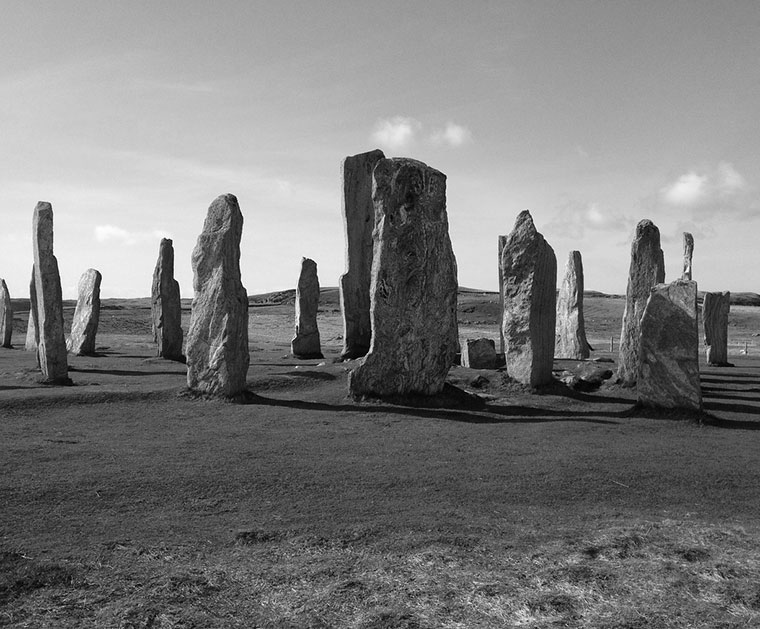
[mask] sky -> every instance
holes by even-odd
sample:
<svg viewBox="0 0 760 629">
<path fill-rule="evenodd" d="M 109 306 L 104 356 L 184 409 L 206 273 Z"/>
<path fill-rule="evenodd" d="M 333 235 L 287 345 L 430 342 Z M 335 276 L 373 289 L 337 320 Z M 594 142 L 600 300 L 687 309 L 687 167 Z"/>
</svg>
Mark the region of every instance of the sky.
<svg viewBox="0 0 760 629">
<path fill-rule="evenodd" d="M 237 195 L 244 218 L 241 258 L 242 280 L 249 294 L 295 287 L 303 256 L 316 260 L 321 286 L 335 286 L 346 267 L 339 168 L 344 157 L 379 148 L 387 155 L 417 158 L 447 175 L 447 209 L 460 286 L 497 290 L 497 236 L 509 233 L 520 210 L 529 209 L 539 230 L 556 251 L 560 280 L 570 249 L 582 251 L 587 289 L 624 294 L 635 223 L 647 217 L 660 227 L 668 282 L 681 276 L 683 231 L 694 233 L 694 276 L 701 290 L 760 291 L 760 4 L 756 0 L 666 1 L 417 1 L 113 0 L 4 0 L 0 34 L 0 272 L 13 298 L 27 296 L 33 256 L 31 236 L 34 206 L 42 199 L 53 204 L 56 254 L 65 298 L 75 298 L 79 278 L 88 267 L 102 271 L 102 297 L 148 297 L 161 237 L 174 239 L 175 271 L 183 297 L 192 297 L 191 255 L 211 201 L 222 193 Z"/>
</svg>

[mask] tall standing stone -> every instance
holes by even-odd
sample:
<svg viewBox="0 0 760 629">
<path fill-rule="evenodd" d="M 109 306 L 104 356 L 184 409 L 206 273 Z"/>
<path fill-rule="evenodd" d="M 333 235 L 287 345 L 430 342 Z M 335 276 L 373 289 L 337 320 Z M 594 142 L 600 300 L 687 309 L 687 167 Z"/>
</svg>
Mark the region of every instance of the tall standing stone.
<svg viewBox="0 0 760 629">
<path fill-rule="evenodd" d="M 640 332 L 640 357 L 638 369 L 637 395 L 639 405 L 662 408 L 679 408 L 699 411 L 702 407 L 702 400 L 698 361 L 697 283 L 693 281 L 678 280 L 669 284 L 658 284 L 652 289 L 641 319 Z"/>
<path fill-rule="evenodd" d="M 503 272 L 501 262 L 503 250 L 507 240 L 507 235 L 498 235 L 498 279 L 499 301 L 499 307 L 498 312 L 503 314 L 504 308 L 503 279 Z M 505 347 L 502 327 L 500 321 L 499 326 L 499 338 L 500 340 L 499 351 L 500 355 L 505 353 Z"/>
<path fill-rule="evenodd" d="M 517 217 L 513 231 L 508 236 L 502 252 L 501 265 L 503 281 L 502 288 L 504 302 L 501 324 L 505 347 L 506 368 L 509 375 L 518 382 L 532 386 L 540 386 L 551 382 L 554 353 L 556 313 L 556 284 L 557 270 L 556 257 L 552 248 L 536 229 L 529 211 L 524 209 Z"/>
<path fill-rule="evenodd" d="M 694 242 L 693 235 L 688 232 L 683 232 L 683 270 L 681 279 L 686 280 L 692 280 L 692 262 L 694 246 Z"/>
<path fill-rule="evenodd" d="M 174 278 L 174 254 L 173 243 L 171 239 L 162 238 L 160 243 L 158 259 L 154 271 L 151 292 L 151 311 L 153 338 L 157 346 L 157 356 L 181 362 L 185 360 L 182 353 L 183 335 L 181 324 L 181 301 L 179 284 Z"/>
<path fill-rule="evenodd" d="M 71 333 L 67 346 L 69 351 L 76 355 L 91 355 L 95 353 L 95 344 L 100 312 L 100 289 L 102 278 L 101 272 L 91 268 L 85 271 L 78 282 L 78 298 L 72 323 Z"/>
<path fill-rule="evenodd" d="M 651 220 L 645 219 L 638 223 L 631 249 L 631 258 L 619 349 L 617 378 L 620 383 L 626 386 L 635 386 L 639 369 L 639 343 L 640 321 L 652 288 L 657 284 L 663 283 L 665 277 L 663 252 L 660 246 L 660 232 Z"/>
<path fill-rule="evenodd" d="M 421 162 L 405 158 L 380 159 L 374 170 L 373 198 L 375 211 L 374 250 L 371 289 L 371 315 L 372 337 L 370 350 L 360 365 L 349 374 L 349 389 L 352 394 L 383 396 L 414 393 L 432 395 L 442 391 L 446 377 L 455 357 L 457 345 L 457 269 L 448 231 L 446 204 L 446 175 Z"/>
<path fill-rule="evenodd" d="M 53 212 L 51 204 L 46 202 L 39 202 L 34 210 L 33 229 L 34 271 L 37 302 L 38 350 L 38 360 L 43 376 L 43 381 L 52 384 L 69 384 L 67 354 L 63 316 L 61 284 L 57 260 L 53 253 Z"/>
<path fill-rule="evenodd" d="M 341 169 L 343 183 L 342 198 L 342 211 L 346 240 L 346 273 L 340 277 L 340 300 L 344 326 L 342 358 L 350 359 L 362 357 L 369 351 L 371 340 L 370 305 L 370 287 L 372 274 L 374 213 L 372 197 L 372 173 L 377 162 L 385 157 L 380 149 L 369 152 L 347 157 L 343 161 Z"/>
<path fill-rule="evenodd" d="M 294 357 L 303 359 L 316 358 L 324 358 L 321 350 L 320 337 L 317 322 L 317 317 L 320 293 L 316 262 L 308 258 L 302 258 L 301 267 L 296 293 L 295 314 L 295 335 L 291 343 L 291 350 Z"/>
<path fill-rule="evenodd" d="M 13 310 L 9 292 L 6 283 L 4 279 L 0 279 L 0 341 L 3 347 L 8 348 L 12 348 L 13 313 Z"/>
<path fill-rule="evenodd" d="M 574 250 L 569 253 L 565 269 L 565 274 L 560 289 L 557 304 L 557 310 L 555 348 L 555 356 L 559 358 L 574 359 L 587 359 L 590 355 L 590 348 L 586 337 L 583 306 L 584 278 L 581 252 Z"/>
<path fill-rule="evenodd" d="M 231 397 L 244 392 L 249 361 L 248 340 L 248 301 L 246 291 L 242 284 L 239 265 L 243 218 L 236 197 L 230 193 L 216 198 L 209 207 L 202 231 L 192 254 L 194 296 L 186 348 L 188 372 L 187 379 L 189 388 L 208 394 Z"/>
<path fill-rule="evenodd" d="M 33 265 L 30 283 L 30 302 L 29 313 L 25 343 L 25 351 L 32 351 L 36 353 L 39 341 L 39 336 L 37 318 L 38 316 L 36 286 L 34 266 Z M 38 359 L 38 367 L 39 365 L 39 357 Z"/>
<path fill-rule="evenodd" d="M 702 312 L 705 344 L 707 346 L 706 353 L 706 360 L 709 365 L 720 366 L 732 366 L 728 361 L 728 316 L 730 309 L 730 292 L 724 291 L 722 292 L 708 292 L 704 293 Z"/>
</svg>

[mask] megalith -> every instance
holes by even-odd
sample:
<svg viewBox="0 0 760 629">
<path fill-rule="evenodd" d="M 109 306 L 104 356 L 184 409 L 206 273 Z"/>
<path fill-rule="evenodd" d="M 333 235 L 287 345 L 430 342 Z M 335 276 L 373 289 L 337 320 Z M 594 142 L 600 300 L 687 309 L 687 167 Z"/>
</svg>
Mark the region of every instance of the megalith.
<svg viewBox="0 0 760 629">
<path fill-rule="evenodd" d="M 641 319 L 637 391 L 638 401 L 641 406 L 664 408 L 680 408 L 698 411 L 702 409 L 702 399 L 699 374 L 698 355 L 697 282 L 686 280 L 677 280 L 669 284 L 661 283 L 652 288 Z"/>
<path fill-rule="evenodd" d="M 57 260 L 53 252 L 53 212 L 51 204 L 47 202 L 39 202 L 34 210 L 33 227 L 34 268 L 36 296 L 37 300 L 38 358 L 44 382 L 52 384 L 69 384 L 67 353 L 63 316 L 61 284 Z"/>
<path fill-rule="evenodd" d="M 681 279 L 686 280 L 692 280 L 692 262 L 694 246 L 694 242 L 693 235 L 688 232 L 683 232 L 683 270 Z"/>
<path fill-rule="evenodd" d="M 321 350 L 320 337 L 317 322 L 317 317 L 320 293 L 316 262 L 308 258 L 302 258 L 301 268 L 296 291 L 295 314 L 295 335 L 291 342 L 291 350 L 294 357 L 303 359 L 318 358 L 324 358 Z"/>
<path fill-rule="evenodd" d="M 32 351 L 36 353 L 39 341 L 39 337 L 37 321 L 38 314 L 37 307 L 37 300 L 35 276 L 34 266 L 33 265 L 30 283 L 30 301 L 29 314 L 25 342 L 25 351 Z M 38 367 L 39 365 L 39 357 L 38 359 Z"/>
<path fill-rule="evenodd" d="M 590 348 L 586 336 L 583 307 L 584 277 L 581 252 L 573 249 L 569 254 L 557 301 L 555 345 L 555 357 L 560 358 L 580 360 L 590 358 Z"/>
<path fill-rule="evenodd" d="M 502 253 L 507 240 L 507 235 L 498 235 L 498 258 L 497 262 L 498 268 L 499 307 L 498 312 L 503 314 L 504 308 L 503 279 L 503 272 L 501 263 Z M 502 327 L 500 321 L 499 326 L 499 353 L 504 354 L 505 350 L 504 339 Z"/>
<path fill-rule="evenodd" d="M 70 337 L 67 346 L 70 353 L 77 355 L 91 355 L 95 353 L 95 344 L 100 312 L 100 289 L 102 278 L 101 272 L 91 268 L 85 271 L 78 282 L 78 297 L 73 318 Z"/>
<path fill-rule="evenodd" d="M 373 249 L 373 232 L 375 217 L 372 195 L 372 173 L 377 162 L 385 157 L 381 150 L 374 150 L 369 152 L 347 157 L 342 161 L 341 172 L 343 185 L 342 194 L 342 211 L 345 234 L 346 273 L 340 277 L 339 287 L 341 310 L 344 324 L 342 358 L 351 359 L 362 357 L 369 351 L 371 339 L 370 306 L 370 288 L 372 273 Z"/>
<path fill-rule="evenodd" d="M 380 159 L 374 170 L 373 199 L 375 211 L 374 254 L 370 295 L 372 336 L 370 350 L 363 360 L 349 375 L 349 391 L 354 395 L 388 396 L 398 394 L 436 394 L 442 391 L 446 377 L 455 357 L 457 345 L 457 267 L 449 236 L 446 206 L 446 175 L 421 162 L 405 158 Z"/>
<path fill-rule="evenodd" d="M 494 340 L 487 338 L 468 339 L 461 345 L 461 363 L 462 367 L 477 369 L 496 369 L 499 365 L 498 357 L 496 353 Z"/>
<path fill-rule="evenodd" d="M 173 241 L 163 237 L 160 242 L 158 259 L 154 271 L 151 290 L 151 312 L 153 339 L 157 347 L 157 356 L 172 360 L 183 362 L 185 359 L 182 353 L 183 335 L 181 324 L 181 301 L 179 284 L 174 278 L 174 256 Z"/>
<path fill-rule="evenodd" d="M 536 229 L 530 211 L 524 210 L 518 215 L 513 230 L 508 236 L 503 248 L 501 261 L 502 277 L 503 306 L 501 326 L 504 339 L 506 368 L 510 377 L 523 384 L 534 386 L 540 386 L 551 382 L 554 354 L 556 311 L 556 284 L 557 270 L 556 257 L 552 248 Z"/>
<path fill-rule="evenodd" d="M 230 397 L 240 394 L 245 390 L 249 362 L 248 339 L 248 301 L 246 291 L 242 284 L 239 265 L 243 218 L 236 197 L 230 193 L 216 198 L 209 207 L 202 232 L 193 251 L 191 261 L 194 274 L 194 295 L 186 347 L 187 377 L 188 388 L 207 394 Z"/>
<path fill-rule="evenodd" d="M 638 223 L 631 249 L 631 258 L 619 349 L 617 379 L 623 386 L 635 386 L 639 369 L 639 343 L 640 321 L 652 288 L 657 284 L 663 283 L 665 277 L 663 252 L 660 246 L 660 232 L 651 220 L 645 219 Z"/>
<path fill-rule="evenodd" d="M 4 279 L 0 279 L 0 341 L 3 348 L 12 348 L 13 314 L 13 310 L 9 292 L 6 283 Z"/>
<path fill-rule="evenodd" d="M 702 314 L 706 352 L 706 360 L 709 365 L 718 366 L 733 366 L 728 361 L 728 316 L 730 309 L 730 292 L 724 291 L 722 292 L 706 292 L 703 299 Z"/>
</svg>

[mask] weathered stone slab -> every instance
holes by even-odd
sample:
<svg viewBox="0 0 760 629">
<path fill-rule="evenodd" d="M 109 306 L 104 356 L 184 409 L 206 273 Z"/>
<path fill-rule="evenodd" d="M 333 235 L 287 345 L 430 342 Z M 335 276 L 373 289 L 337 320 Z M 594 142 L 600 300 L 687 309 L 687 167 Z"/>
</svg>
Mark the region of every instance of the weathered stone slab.
<svg viewBox="0 0 760 629">
<path fill-rule="evenodd" d="M 639 368 L 640 321 L 652 288 L 657 284 L 665 282 L 664 258 L 660 243 L 660 232 L 651 220 L 645 219 L 638 223 L 631 249 L 631 259 L 619 349 L 617 377 L 619 382 L 625 386 L 635 386 Z"/>
<path fill-rule="evenodd" d="M 68 351 L 76 355 L 91 355 L 95 353 L 96 337 L 99 322 L 100 308 L 100 289 L 102 276 L 100 272 L 92 268 L 86 270 L 79 280 L 78 287 L 78 298 L 72 323 L 71 333 L 67 345 Z"/>
<path fill-rule="evenodd" d="M 507 235 L 498 235 L 498 279 L 499 301 L 499 313 L 503 313 L 504 309 L 503 278 L 503 272 L 501 263 L 502 253 L 507 241 Z M 500 341 L 499 352 L 502 356 L 505 352 L 504 337 L 502 328 L 500 323 L 499 328 L 499 337 Z"/>
<path fill-rule="evenodd" d="M 565 269 L 565 273 L 560 289 L 557 302 L 557 309 L 555 343 L 555 354 L 556 358 L 579 359 L 587 359 L 590 355 L 590 347 L 586 337 L 583 305 L 584 277 L 581 252 L 574 250 L 569 253 Z"/>
<path fill-rule="evenodd" d="M 496 369 L 499 365 L 499 360 L 496 352 L 494 340 L 487 338 L 479 338 L 477 339 L 466 339 L 464 344 L 461 347 L 461 366 L 474 369 Z"/>
<path fill-rule="evenodd" d="M 37 311 L 37 300 L 34 265 L 32 269 L 32 274 L 30 282 L 30 306 L 25 343 L 25 350 L 30 351 L 37 352 L 39 340 L 37 321 L 38 312 Z M 38 359 L 38 367 L 39 365 L 39 357 Z"/>
<path fill-rule="evenodd" d="M 295 335 L 291 343 L 291 350 L 294 357 L 303 359 L 316 358 L 324 358 L 321 350 L 320 337 L 317 322 L 317 317 L 320 293 L 316 262 L 308 258 L 302 258 L 300 273 L 296 291 L 295 314 Z"/>
<path fill-rule="evenodd" d="M 347 157 L 343 160 L 341 171 L 343 184 L 342 197 L 342 211 L 346 240 L 346 273 L 340 277 L 339 287 L 341 308 L 344 325 L 342 359 L 353 359 L 366 355 L 371 343 L 370 298 L 373 252 L 373 232 L 375 217 L 372 196 L 372 173 L 378 161 L 384 158 L 384 153 L 378 149 L 369 152 Z"/>
<path fill-rule="evenodd" d="M 640 357 L 637 387 L 638 402 L 643 406 L 662 408 L 679 408 L 700 411 L 702 406 L 698 359 L 697 282 L 685 280 L 677 280 L 669 284 L 658 284 L 652 289 L 641 319 L 640 332 Z"/>
<path fill-rule="evenodd" d="M 529 211 L 524 210 L 517 217 L 513 231 L 509 234 L 503 249 L 501 262 L 503 282 L 502 287 L 504 302 L 501 325 L 504 339 L 506 368 L 509 375 L 520 383 L 532 386 L 540 386 L 551 382 L 554 353 L 556 312 L 556 280 L 557 272 L 556 257 L 552 248 L 536 229 Z"/>
<path fill-rule="evenodd" d="M 186 348 L 188 388 L 208 394 L 231 397 L 244 392 L 249 361 L 248 340 L 248 304 L 247 293 L 241 282 L 239 261 L 243 219 L 236 197 L 231 194 L 224 194 L 215 199 L 209 207 L 202 231 L 192 254 L 194 296 Z"/>
<path fill-rule="evenodd" d="M 174 278 L 174 254 L 173 243 L 171 239 L 162 238 L 160 243 L 158 259 L 154 271 L 151 292 L 151 311 L 153 339 L 157 346 L 157 356 L 176 361 L 183 362 L 185 358 L 182 352 L 183 338 L 183 331 L 181 325 L 181 301 L 179 284 Z"/>
<path fill-rule="evenodd" d="M 686 280 L 692 280 L 692 262 L 694 246 L 694 242 L 693 235 L 688 232 L 683 232 L 683 270 L 681 279 Z"/>
<path fill-rule="evenodd" d="M 13 310 L 9 292 L 6 283 L 4 279 L 0 279 L 0 341 L 5 348 L 12 348 L 13 314 Z"/>
<path fill-rule="evenodd" d="M 448 231 L 445 175 L 419 161 L 404 158 L 380 159 L 374 170 L 373 200 L 375 209 L 374 254 L 371 289 L 371 315 L 372 337 L 370 351 L 356 369 L 348 375 L 351 394 L 384 396 L 413 393 L 431 395 L 441 392 L 456 353 L 457 343 L 457 269 Z"/>
<path fill-rule="evenodd" d="M 714 366 L 733 366 L 728 361 L 728 317 L 730 309 L 730 292 L 725 291 L 721 292 L 704 292 L 702 314 L 707 363 Z"/>
<path fill-rule="evenodd" d="M 37 299 L 38 359 L 43 376 L 43 381 L 52 384 L 69 384 L 67 354 L 63 317 L 61 284 L 57 260 L 53 253 L 53 212 L 51 204 L 46 202 L 39 202 L 34 210 L 33 235 L 35 287 Z"/>
</svg>

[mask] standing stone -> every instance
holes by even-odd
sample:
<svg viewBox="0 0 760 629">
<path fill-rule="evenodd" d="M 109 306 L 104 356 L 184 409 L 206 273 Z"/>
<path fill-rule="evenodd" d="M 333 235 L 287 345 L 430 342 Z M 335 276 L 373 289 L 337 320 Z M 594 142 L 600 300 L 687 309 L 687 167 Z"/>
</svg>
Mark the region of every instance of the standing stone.
<svg viewBox="0 0 760 629">
<path fill-rule="evenodd" d="M 556 257 L 552 248 L 536 229 L 529 211 L 524 209 L 517 217 L 513 231 L 509 234 L 503 249 L 501 263 L 503 281 L 502 288 L 504 303 L 501 325 L 504 339 L 506 367 L 508 374 L 518 382 L 532 386 L 540 386 L 551 382 L 554 353 L 556 313 L 556 280 L 557 270 Z"/>
<path fill-rule="evenodd" d="M 704 295 L 702 313 L 707 363 L 714 366 L 733 366 L 728 361 L 728 316 L 730 309 L 730 291 L 722 292 L 706 292 Z"/>
<path fill-rule="evenodd" d="M 652 289 L 641 320 L 640 331 L 640 359 L 638 369 L 637 394 L 639 405 L 662 408 L 680 408 L 699 411 L 702 407 L 698 359 L 697 284 L 693 281 L 678 280 L 669 284 L 658 284 Z"/>
<path fill-rule="evenodd" d="M 555 351 L 555 357 L 569 359 L 587 359 L 590 355 L 590 347 L 586 339 L 583 305 L 584 277 L 581 253 L 575 250 L 570 251 L 558 297 L 557 308 Z"/>
<path fill-rule="evenodd" d="M 174 254 L 173 243 L 171 239 L 162 238 L 160 243 L 158 259 L 154 270 L 151 293 L 151 311 L 153 338 L 157 346 L 157 356 L 176 361 L 184 362 L 185 358 L 182 353 L 183 333 L 181 325 L 181 301 L 179 284 L 174 278 Z"/>
<path fill-rule="evenodd" d="M 503 278 L 503 272 L 501 263 L 502 253 L 507 241 L 507 235 L 498 235 L 498 279 L 499 301 L 499 309 L 500 317 L 504 310 Z M 500 342 L 499 353 L 503 355 L 505 352 L 505 348 L 503 332 L 500 322 L 499 327 L 499 336 Z"/>
<path fill-rule="evenodd" d="M 4 279 L 0 279 L 0 339 L 2 343 L 2 347 L 8 348 L 12 348 L 13 312 L 10 296 L 6 283 Z"/>
<path fill-rule="evenodd" d="M 46 202 L 39 202 L 34 210 L 33 235 L 35 285 L 37 300 L 38 358 L 44 382 L 55 384 L 69 384 L 67 354 L 63 317 L 61 284 L 57 260 L 53 253 L 53 212 L 51 204 Z"/>
<path fill-rule="evenodd" d="M 316 261 L 306 258 L 302 258 L 300 273 L 296 291 L 295 316 L 295 335 L 291 342 L 291 351 L 294 357 L 302 359 L 323 358 L 321 350 L 320 337 L 317 322 L 317 317 L 320 293 Z"/>
<path fill-rule="evenodd" d="M 188 372 L 187 379 L 189 388 L 208 394 L 231 397 L 244 392 L 249 361 L 248 340 L 248 300 L 246 291 L 241 282 L 239 262 L 243 220 L 236 197 L 230 193 L 217 197 L 211 204 L 191 259 L 194 275 L 194 296 L 186 348 Z"/>
<path fill-rule="evenodd" d="M 446 175 L 421 162 L 405 158 L 380 159 L 374 170 L 373 200 L 375 209 L 374 252 L 371 288 L 371 348 L 363 361 L 349 376 L 349 388 L 352 395 L 436 394 L 442 391 L 446 377 L 455 357 L 457 345 L 457 269 L 448 231 L 446 204 Z"/>
<path fill-rule="evenodd" d="M 499 365 L 499 361 L 495 349 L 495 344 L 493 340 L 489 338 L 480 338 L 476 339 L 466 339 L 464 344 L 462 345 L 461 362 L 462 367 L 477 369 L 496 369 Z"/>
<path fill-rule="evenodd" d="M 686 280 L 692 280 L 692 261 L 694 246 L 693 234 L 687 232 L 683 232 L 683 246 L 684 250 L 683 255 L 683 270 L 681 279 Z"/>
<path fill-rule="evenodd" d="M 91 355 L 95 353 L 95 344 L 100 312 L 100 288 L 102 277 L 100 272 L 92 268 L 86 270 L 79 280 L 78 287 L 78 298 L 72 323 L 71 334 L 67 345 L 69 352 L 78 355 Z"/>
<path fill-rule="evenodd" d="M 30 305 L 25 342 L 25 351 L 32 351 L 36 353 L 39 341 L 39 337 L 37 321 L 38 312 L 37 309 L 37 300 L 34 265 L 32 269 L 32 274 L 30 282 Z M 39 357 L 38 359 L 38 367 L 39 365 Z"/>
<path fill-rule="evenodd" d="M 645 219 L 638 223 L 631 249 L 631 259 L 619 348 L 618 370 L 617 375 L 618 381 L 625 386 L 635 386 L 639 367 L 639 335 L 641 318 L 652 288 L 657 284 L 664 282 L 664 258 L 660 243 L 660 232 L 651 220 Z"/>
<path fill-rule="evenodd" d="M 340 277 L 340 300 L 344 326 L 342 358 L 347 359 L 360 358 L 368 353 L 371 341 L 370 304 L 370 287 L 372 274 L 374 213 L 372 197 L 372 173 L 377 162 L 385 157 L 381 150 L 345 157 L 341 167 L 343 184 L 342 211 L 346 240 L 346 273 Z"/>
</svg>

